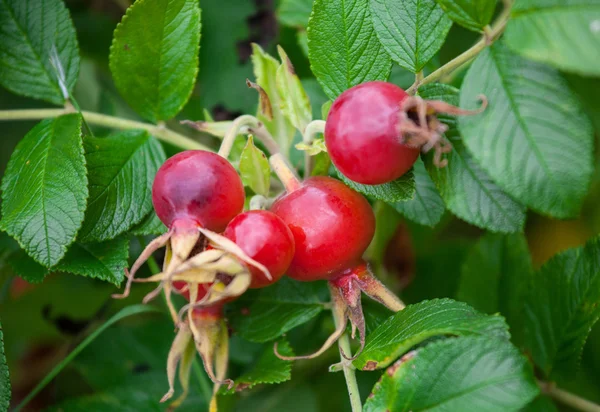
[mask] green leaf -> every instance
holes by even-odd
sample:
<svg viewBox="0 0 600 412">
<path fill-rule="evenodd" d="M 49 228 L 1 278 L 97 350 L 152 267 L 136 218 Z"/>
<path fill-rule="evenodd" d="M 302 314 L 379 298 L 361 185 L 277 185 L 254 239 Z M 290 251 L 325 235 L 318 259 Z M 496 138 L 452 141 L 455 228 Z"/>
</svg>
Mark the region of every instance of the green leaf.
<svg viewBox="0 0 600 412">
<path fill-rule="evenodd" d="M 282 48 L 278 45 L 278 52 L 281 60 L 281 64 L 278 68 L 276 74 L 276 84 L 278 93 L 280 97 L 280 109 L 292 125 L 303 134 L 306 126 L 312 119 L 312 111 L 309 99 L 299 78 L 295 72 L 295 70 L 288 56 Z"/>
<path fill-rule="evenodd" d="M 130 130 L 115 133 L 103 138 L 87 137 L 84 140 L 88 173 L 90 195 L 83 225 L 78 235 L 78 239 L 84 242 L 101 241 L 111 239 L 125 232 L 138 223 L 152 210 L 151 188 L 156 172 L 166 159 L 165 153 L 157 140 L 145 131 Z"/>
<path fill-rule="evenodd" d="M 439 222 L 443 215 L 445 210 L 444 203 L 433 182 L 429 176 L 421 159 L 417 159 L 417 162 L 414 164 L 413 171 L 415 178 L 415 194 L 413 199 L 408 200 L 394 204 L 394 208 L 400 213 L 408 219 L 425 226 L 433 227 Z"/>
<path fill-rule="evenodd" d="M 115 31 L 110 51 L 110 68 L 116 87 L 128 103 L 143 117 L 152 121 L 167 120 L 175 116 L 183 107 L 191 95 L 198 70 L 198 55 L 200 36 L 200 11 L 197 0 L 138 0 L 128 10 Z"/>
<path fill-rule="evenodd" d="M 123 237 L 100 243 L 76 243 L 72 245 L 62 261 L 56 266 L 56 270 L 62 271 L 106 281 L 118 286 L 124 278 L 124 270 L 128 267 L 129 241 L 127 238 Z"/>
<path fill-rule="evenodd" d="M 407 1 L 385 0 L 370 0 L 371 11 L 373 18 L 373 24 L 379 40 L 392 59 L 404 68 L 414 73 L 421 71 L 425 65 L 439 50 L 444 42 L 452 23 L 438 4 L 433 0 L 413 0 Z"/>
<path fill-rule="evenodd" d="M 79 53 L 75 29 L 63 1 L 59 0 L 1 0 L 0 5 L 0 74 L 0 84 L 15 93 L 51 102 L 60 105 L 64 103 L 78 78 L 79 66 Z"/>
<path fill-rule="evenodd" d="M 167 230 L 166 226 L 160 220 L 153 209 L 140 223 L 131 229 L 131 234 L 137 236 L 156 235 L 164 234 Z"/>
<path fill-rule="evenodd" d="M 533 269 L 525 237 L 521 234 L 504 235 L 492 234 L 486 234 L 475 245 L 468 254 L 462 267 L 457 299 L 465 302 L 482 312 L 490 314 L 501 312 L 511 327 L 514 342 L 521 342 L 520 328 L 523 322 L 524 299 L 530 288 L 533 275 Z"/>
<path fill-rule="evenodd" d="M 415 195 L 415 181 L 412 169 L 399 178 L 391 182 L 379 185 L 363 185 L 350 180 L 336 169 L 335 172 L 342 182 L 344 182 L 347 186 L 369 198 L 386 202 L 392 204 L 406 200 L 412 199 Z"/>
<path fill-rule="evenodd" d="M 496 0 L 436 0 L 451 19 L 462 26 L 470 30 L 481 32 L 485 26 L 489 24 L 494 12 L 496 4 Z"/>
<path fill-rule="evenodd" d="M 4 340 L 2 328 L 0 325 L 0 410 L 4 411 L 8 411 L 10 405 L 11 393 L 11 387 L 9 371 L 7 364 L 5 355 L 4 350 Z"/>
<path fill-rule="evenodd" d="M 254 145 L 252 136 L 249 136 L 246 146 L 245 146 L 241 156 L 239 166 L 242 182 L 253 190 L 256 194 L 260 194 L 264 196 L 268 196 L 270 185 L 270 167 L 267 158 L 263 152 Z"/>
<path fill-rule="evenodd" d="M 521 412 L 558 412 L 557 408 L 554 404 L 549 397 L 540 395 L 531 402 L 525 408 L 521 409 Z"/>
<path fill-rule="evenodd" d="M 20 277 L 30 283 L 41 283 L 49 273 L 48 269 L 31 258 L 24 250 L 21 249 L 11 255 L 10 260 L 10 265 L 14 272 Z"/>
<path fill-rule="evenodd" d="M 53 119 L 44 120 L 37 125 L 19 142 L 10 159 L 2 183 L 2 219 L 0 223 L 3 229 L 17 240 L 24 250 L 38 262 L 48 267 L 55 265 L 65 254 L 68 246 L 73 242 L 83 220 L 88 194 L 85 161 L 81 139 L 81 117 L 77 114 L 69 114 Z"/>
<path fill-rule="evenodd" d="M 256 78 L 256 82 L 268 95 L 272 106 L 273 118 L 270 119 L 258 111 L 257 117 L 265 126 L 273 136 L 278 143 L 283 154 L 289 153 L 290 148 L 294 135 L 294 127 L 288 119 L 281 109 L 283 102 L 278 89 L 277 74 L 280 63 L 270 55 L 264 52 L 259 45 L 252 43 L 253 53 L 251 57 L 254 69 L 254 74 Z"/>
<path fill-rule="evenodd" d="M 600 15 L 600 0 L 559 0 L 555 1 L 541 0 L 520 0 L 513 5 L 511 18 L 507 25 L 504 37 L 507 44 L 510 48 L 528 58 L 553 65 L 562 70 L 587 75 L 596 76 L 600 75 Z"/>
<path fill-rule="evenodd" d="M 593 152 L 592 127 L 578 100 L 558 72 L 546 66 L 526 60 L 512 53 L 502 43 L 497 43 L 483 51 L 471 66 L 464 80 L 460 96 L 460 107 L 473 108 L 479 104 L 477 95 L 484 94 L 490 103 L 481 115 L 459 117 L 459 128 L 468 149 L 483 168 L 497 184 L 518 200 L 538 211 L 556 217 L 564 218 L 577 215 L 588 188 L 592 171 L 592 156 Z"/>
<path fill-rule="evenodd" d="M 532 369 L 523 355 L 507 341 L 478 337 L 463 337 L 436 342 L 408 355 L 389 368 L 375 386 L 364 407 L 365 412 L 385 411 L 404 412 L 434 411 L 495 412 L 516 411 L 525 406 L 540 392 L 535 380 Z"/>
<path fill-rule="evenodd" d="M 27 396 L 19 405 L 17 409 L 21 409 L 26 405 L 58 375 L 68 364 L 104 331 L 109 327 L 120 320 L 127 317 L 143 313 L 154 312 L 158 311 L 155 307 L 144 305 L 132 305 L 124 308 L 114 315 L 88 336 L 59 363 L 44 378 Z M 77 410 L 69 408 L 63 410 Z M 93 408 L 90 410 L 99 410 Z"/>
<path fill-rule="evenodd" d="M 279 21 L 284 25 L 300 28 L 304 28 L 307 26 L 313 4 L 313 0 L 281 0 L 277 13 Z"/>
<path fill-rule="evenodd" d="M 516 232 L 522 230 L 525 219 L 525 208 L 514 200 L 495 184 L 476 162 L 459 139 L 455 118 L 448 116 L 440 116 L 441 120 L 450 127 L 445 137 L 451 139 L 453 150 L 447 155 L 448 165 L 442 169 L 434 166 L 430 155 L 425 158 L 428 171 L 448 209 L 457 216 L 466 221 L 479 227 L 496 232 Z M 453 105 L 458 105 L 458 90 L 452 86 L 441 84 L 430 84 L 419 88 L 419 95 L 425 99 L 444 101 Z"/>
<path fill-rule="evenodd" d="M 252 388 L 259 384 L 273 384 L 282 383 L 291 379 L 292 362 L 280 359 L 275 355 L 272 344 L 267 344 L 265 349 L 255 363 L 245 372 L 234 380 L 236 385 L 229 391 L 224 387 L 221 388 L 221 393 L 233 394 L 239 391 Z M 278 352 L 285 356 L 294 356 L 294 353 L 287 340 L 283 339 L 278 342 Z"/>
<path fill-rule="evenodd" d="M 308 25 L 308 37 L 309 55 L 312 71 L 320 83 L 329 98 L 334 99 L 348 88 L 367 81 L 388 79 L 391 68 L 391 60 L 375 35 L 369 7 L 369 0 L 314 0 L 312 13 Z"/>
<path fill-rule="evenodd" d="M 508 328 L 502 316 L 489 316 L 478 312 L 466 304 L 448 299 L 435 299 L 407 306 L 406 308 L 390 317 L 368 336 L 364 350 L 353 363 L 358 369 L 372 370 L 386 367 L 411 348 L 426 340 L 439 335 L 450 335 L 459 336 L 480 335 L 491 336 L 498 340 L 509 340 Z"/>
<path fill-rule="evenodd" d="M 597 237 L 582 247 L 570 249 L 555 256 L 549 261 L 535 274 L 530 291 L 525 301 L 525 339 L 533 360 L 546 375 L 553 380 L 570 378 L 577 370 L 584 344 L 592 327 L 600 317 L 600 238 Z"/>
<path fill-rule="evenodd" d="M 273 286 L 259 290 L 252 290 L 246 293 L 236 303 L 235 316 L 231 317 L 233 327 L 243 338 L 253 342 L 269 342 L 277 338 L 295 327 L 307 322 L 319 314 L 324 308 L 324 293 L 325 285 L 320 282 L 300 282 L 284 277 Z"/>
</svg>

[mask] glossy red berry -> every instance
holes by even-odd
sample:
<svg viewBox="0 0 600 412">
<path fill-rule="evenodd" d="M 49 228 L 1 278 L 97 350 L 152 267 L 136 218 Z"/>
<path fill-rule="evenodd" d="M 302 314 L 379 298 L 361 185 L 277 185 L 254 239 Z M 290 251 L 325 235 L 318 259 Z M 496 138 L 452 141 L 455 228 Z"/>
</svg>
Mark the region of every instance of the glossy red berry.
<svg viewBox="0 0 600 412">
<path fill-rule="evenodd" d="M 397 179 L 409 170 L 415 162 L 419 154 L 419 148 L 410 147 L 403 143 L 403 137 L 398 130 L 402 102 L 409 97 L 400 87 L 390 83 L 375 81 L 361 84 L 345 91 L 333 103 L 327 118 L 324 135 L 327 149 L 333 163 L 343 175 L 356 182 L 369 185 L 382 184 Z"/>
<path fill-rule="evenodd" d="M 294 279 L 305 281 L 335 278 L 340 272 L 358 265 L 374 234 L 375 224 L 374 214 L 366 199 L 339 181 L 328 177 L 312 177 L 303 182 L 300 188 L 279 198 L 270 209 L 286 222 L 295 239 L 295 254 L 287 274 Z"/>
<path fill-rule="evenodd" d="M 267 286 L 275 282 L 281 278 L 288 268 L 294 255 L 294 239 L 290 230 L 284 221 L 272 212 L 261 210 L 256 210 L 243 213 L 235 217 L 226 228 L 223 235 L 233 241 L 250 257 L 265 266 L 270 272 L 272 280 L 268 279 L 262 271 L 255 267 L 250 266 L 252 277 L 250 288 L 259 288 Z"/>
<path fill-rule="evenodd" d="M 157 173 L 154 181 L 152 193 L 153 205 L 158 216 L 166 226 L 172 227 L 174 220 L 192 221 L 206 229 L 214 231 L 222 231 L 230 220 L 243 210 L 245 196 L 242 182 L 232 165 L 224 158 L 212 152 L 197 150 L 182 152 L 168 159 L 161 167 Z"/>
</svg>

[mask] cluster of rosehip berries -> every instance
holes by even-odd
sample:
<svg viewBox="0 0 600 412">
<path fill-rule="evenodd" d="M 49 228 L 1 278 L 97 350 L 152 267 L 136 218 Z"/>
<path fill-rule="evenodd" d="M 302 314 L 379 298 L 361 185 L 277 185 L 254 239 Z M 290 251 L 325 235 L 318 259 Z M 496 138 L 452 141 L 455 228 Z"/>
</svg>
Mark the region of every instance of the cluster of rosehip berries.
<svg viewBox="0 0 600 412">
<path fill-rule="evenodd" d="M 287 192 L 276 199 L 269 210 L 254 210 L 243 212 L 245 196 L 241 179 L 225 157 L 206 151 L 185 151 L 167 160 L 158 171 L 153 184 L 152 199 L 157 216 L 170 229 L 167 233 L 155 239 L 141 255 L 128 274 L 127 295 L 135 273 L 152 252 L 163 246 L 167 247 L 163 272 L 148 279 L 134 279 L 138 281 L 158 281 L 161 285 L 145 299 L 155 297 L 160 290 L 165 291 L 170 309 L 179 331 L 169 355 L 168 372 L 171 390 L 165 399 L 171 396 L 175 369 L 190 341 L 194 341 L 209 375 L 217 385 L 232 382 L 225 379 L 227 331 L 222 321 L 222 307 L 249 288 L 262 288 L 277 282 L 284 274 L 298 281 L 328 280 L 337 329 L 314 355 L 286 359 L 295 359 L 317 356 L 329 347 L 345 332 L 349 320 L 354 334 L 358 329 L 361 344 L 358 354 L 364 345 L 365 327 L 360 298 L 363 292 L 395 311 L 402 310 L 404 304 L 371 274 L 362 257 L 374 234 L 376 220 L 366 198 L 332 177 L 312 177 L 286 186 Z M 399 87 L 383 82 L 369 82 L 346 91 L 332 105 L 325 127 L 325 142 L 333 163 L 349 179 L 366 184 L 380 184 L 396 179 L 411 168 L 421 150 L 435 149 L 438 164 L 450 145 L 441 137 L 445 127 L 432 114 L 439 110 L 456 114 L 461 111 L 441 102 L 429 102 L 408 95 Z M 191 301 L 178 314 L 170 301 L 171 290 Z M 182 311 L 189 316 L 181 321 Z M 352 354 L 342 354 L 349 360 Z"/>
</svg>

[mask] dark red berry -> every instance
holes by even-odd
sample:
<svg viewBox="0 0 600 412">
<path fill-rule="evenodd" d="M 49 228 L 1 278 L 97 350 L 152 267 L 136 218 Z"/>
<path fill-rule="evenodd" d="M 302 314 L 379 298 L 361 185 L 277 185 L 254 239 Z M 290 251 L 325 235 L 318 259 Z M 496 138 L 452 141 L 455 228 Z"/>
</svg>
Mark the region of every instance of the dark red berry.
<svg viewBox="0 0 600 412">
<path fill-rule="evenodd" d="M 324 135 L 327 149 L 332 161 L 339 171 L 351 180 L 359 183 L 372 185 L 385 183 L 396 179 L 406 173 L 413 165 L 419 154 L 419 148 L 406 145 L 399 127 L 403 101 L 409 97 L 400 87 L 390 83 L 375 81 L 361 84 L 345 91 L 333 103 L 327 118 Z"/>
<path fill-rule="evenodd" d="M 287 223 L 295 239 L 295 254 L 287 273 L 292 278 L 303 281 L 311 281 L 321 279 L 331 279 L 337 276 L 340 272 L 359 264 L 362 256 L 374 235 L 375 223 L 374 215 L 370 206 L 366 199 L 339 181 L 328 177 L 312 177 L 303 182 L 300 188 L 279 198 L 270 209 Z"/>
<path fill-rule="evenodd" d="M 206 229 L 220 232 L 226 227 L 227 223 L 243 210 L 245 196 L 242 182 L 232 165 L 224 158 L 212 152 L 197 150 L 182 152 L 168 159 L 161 167 L 157 173 L 153 184 L 152 197 L 155 210 L 158 216 L 166 226 L 171 227 L 176 220 L 192 221 L 196 224 Z"/>
<path fill-rule="evenodd" d="M 252 275 L 252 282 L 249 288 L 260 288 L 272 284 L 281 278 L 288 268 L 294 255 L 294 239 L 291 232 L 283 220 L 272 212 L 261 210 L 256 210 L 243 213 L 235 217 L 226 228 L 223 235 L 233 241 L 251 258 L 264 265 L 270 272 L 272 280 L 268 279 L 262 271 L 248 264 Z"/>
</svg>

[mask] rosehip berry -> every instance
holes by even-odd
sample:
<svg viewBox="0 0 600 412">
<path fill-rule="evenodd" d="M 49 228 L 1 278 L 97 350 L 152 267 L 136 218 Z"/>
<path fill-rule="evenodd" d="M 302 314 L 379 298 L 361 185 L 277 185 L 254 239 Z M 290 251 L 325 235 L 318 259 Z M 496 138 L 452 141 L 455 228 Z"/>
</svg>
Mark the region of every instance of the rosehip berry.
<svg viewBox="0 0 600 412">
<path fill-rule="evenodd" d="M 197 150 L 182 152 L 168 159 L 157 172 L 154 182 L 152 192 L 153 205 L 158 216 L 167 227 L 172 227 L 174 222 L 179 219 L 193 222 L 206 229 L 220 232 L 243 208 L 245 195 L 242 182 L 232 165 L 225 159 L 217 154 L 205 151 Z"/>
<path fill-rule="evenodd" d="M 280 217 L 289 227 L 293 235 L 295 243 L 295 255 L 286 274 L 296 280 L 309 281 L 334 278 L 343 271 L 359 263 L 374 234 L 375 224 L 374 214 L 366 199 L 339 181 L 328 177 L 313 177 L 304 181 L 301 187 L 283 196 L 273 204 L 271 211 Z"/>
<path fill-rule="evenodd" d="M 398 128 L 402 102 L 409 97 L 404 90 L 394 84 L 378 81 L 374 81 L 361 84 L 345 91 L 334 101 L 327 118 L 324 135 L 327 149 L 332 161 L 339 171 L 351 180 L 364 184 L 372 185 L 385 183 L 396 179 L 406 173 L 413 165 L 419 154 L 419 147 L 410 147 L 404 143 Z"/>
<path fill-rule="evenodd" d="M 243 213 L 235 217 L 226 228 L 223 235 L 235 243 L 251 258 L 264 265 L 271 274 L 271 281 L 266 277 L 264 272 L 253 266 L 249 265 L 252 277 L 250 288 L 260 288 L 272 284 L 281 278 L 288 268 L 294 255 L 294 239 L 290 230 L 284 221 L 272 212 L 261 210 L 255 210 Z"/>
</svg>

